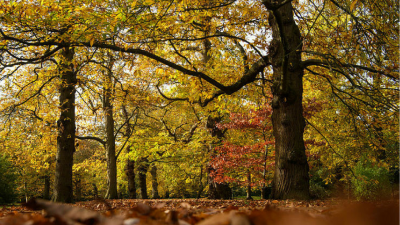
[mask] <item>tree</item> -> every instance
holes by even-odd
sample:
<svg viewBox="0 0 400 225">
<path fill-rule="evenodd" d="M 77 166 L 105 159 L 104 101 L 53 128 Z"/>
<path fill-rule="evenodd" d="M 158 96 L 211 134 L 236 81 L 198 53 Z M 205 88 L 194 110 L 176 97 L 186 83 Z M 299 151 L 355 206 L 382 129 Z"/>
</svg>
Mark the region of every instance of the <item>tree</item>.
<svg viewBox="0 0 400 225">
<path fill-rule="evenodd" d="M 11 164 L 5 155 L 0 155 L 0 202 L 1 204 L 14 202 L 16 198 L 16 189 L 15 185 L 16 177 L 15 171 L 12 166 Z"/>
<path fill-rule="evenodd" d="M 169 84 L 179 87 L 174 95 L 167 97 L 171 100 L 182 100 L 206 106 L 212 101 L 223 104 L 218 98 L 222 95 L 231 95 L 252 84 L 261 85 L 260 80 L 272 82 L 272 116 L 275 141 L 276 159 L 273 198 L 309 198 L 308 167 L 303 138 L 305 123 L 302 110 L 304 72 L 324 77 L 334 93 L 348 106 L 342 95 L 361 104 L 371 105 L 360 96 L 377 103 L 379 110 L 398 111 L 397 105 L 393 104 L 398 93 L 398 55 L 396 23 L 398 4 L 387 1 L 368 1 L 364 3 L 353 1 L 298 2 L 289 0 L 235 1 L 218 0 L 192 3 L 148 0 L 141 2 L 122 1 L 114 4 L 110 3 L 75 4 L 71 6 L 59 6 L 48 1 L 40 1 L 50 9 L 43 9 L 42 16 L 38 16 L 40 4 L 3 2 L 1 40 L 3 64 L 9 67 L 31 63 L 38 63 L 67 47 L 102 49 L 108 49 L 123 54 L 151 59 L 134 68 L 138 73 L 142 69 L 152 76 L 159 78 L 156 83 L 160 85 Z M 343 86 L 355 88 L 357 96 L 347 90 Z M 69 11 L 73 13 L 75 23 L 71 23 Z M 372 78 L 379 83 L 374 86 L 369 85 Z M 207 60 L 198 56 L 207 51 Z M 272 31 L 272 41 L 266 38 Z M 36 25 L 33 30 L 26 23 Z M 381 93 L 376 98 L 372 93 Z"/>
<path fill-rule="evenodd" d="M 247 198 L 251 200 L 251 187 L 258 183 L 265 187 L 267 169 L 273 168 L 273 164 L 271 160 L 272 154 L 268 158 L 268 146 L 273 144 L 271 131 L 272 127 L 270 120 L 272 111 L 271 107 L 265 105 L 254 110 L 242 110 L 242 113 L 230 113 L 229 120 L 216 125 L 221 129 L 227 129 L 227 139 L 222 141 L 222 145 L 217 147 L 216 153 L 212 158 L 211 163 L 215 169 L 212 175 L 217 182 L 231 182 L 238 183 L 243 186 L 247 186 Z M 251 178 L 253 174 L 253 180 Z"/>
<path fill-rule="evenodd" d="M 52 200 L 58 202 L 73 202 L 73 197 L 72 174 L 73 156 L 75 149 L 75 86 L 77 82 L 76 75 L 72 61 L 74 56 L 74 48 L 66 47 L 61 51 L 60 74 L 62 82 L 60 88 L 60 115 L 57 121 L 57 127 L 58 131 L 57 142 L 56 169 L 54 185 L 54 190 Z"/>
<path fill-rule="evenodd" d="M 135 161 L 131 159 L 130 159 L 129 155 L 132 150 L 132 145 L 129 144 L 126 148 L 126 154 L 128 155 L 128 159 L 126 161 L 126 167 L 125 165 L 124 171 L 127 177 L 128 181 L 128 188 L 129 198 L 134 199 L 136 199 L 136 191 L 135 174 L 134 169 L 135 171 Z M 126 128 L 125 135 L 124 133 L 125 138 L 129 139 L 133 132 L 134 125 L 133 127 L 132 125 L 125 105 L 124 104 L 122 108 L 123 110 L 123 114 L 125 118 L 126 123 L 127 123 Z M 138 118 L 139 117 L 136 117 L 136 122 Z"/>
<path fill-rule="evenodd" d="M 107 64 L 108 71 L 105 72 L 105 80 L 103 89 L 104 89 L 103 103 L 103 107 L 106 129 L 106 146 L 105 144 L 107 161 L 108 185 L 108 189 L 105 198 L 116 199 L 118 195 L 117 192 L 117 171 L 116 160 L 115 133 L 114 124 L 113 101 L 113 95 L 112 91 L 113 85 L 112 78 L 113 74 L 112 71 L 113 65 L 116 61 L 110 55 Z"/>
<path fill-rule="evenodd" d="M 133 82 L 131 85 L 125 78 L 126 75 L 123 70 L 124 66 L 118 58 L 109 51 L 101 51 L 97 54 L 93 53 L 90 63 L 80 70 L 87 73 L 93 73 L 95 70 L 100 76 L 97 77 L 88 75 L 81 80 L 83 92 L 79 96 L 90 95 L 95 95 L 99 99 L 88 99 L 82 98 L 83 101 L 94 116 L 97 117 L 97 112 L 100 107 L 102 108 L 104 124 L 104 128 L 100 126 L 94 128 L 98 136 L 86 134 L 93 128 L 85 127 L 85 132 L 81 132 L 83 136 L 77 136 L 78 139 L 85 140 L 93 140 L 102 144 L 105 149 L 107 165 L 107 192 L 104 198 L 113 199 L 118 198 L 117 187 L 117 160 L 120 154 L 125 147 L 131 137 L 134 126 L 130 121 L 135 115 L 136 107 L 127 107 L 127 99 L 132 100 L 135 96 L 134 90 L 135 88 Z M 134 105 L 138 101 L 134 100 L 130 102 L 130 106 Z M 122 140 L 122 145 L 118 146 L 116 142 Z M 119 111 L 122 111 L 123 117 L 119 116 Z M 124 127 L 126 127 L 126 132 L 122 132 Z M 118 82 L 119 87 L 115 86 Z"/>
<path fill-rule="evenodd" d="M 11 123 L 5 119 L 10 116 L 0 117 L 4 123 L 2 124 L 0 141 L 2 146 L 2 152 L 7 155 L 11 155 L 8 158 L 12 164 L 17 178 L 15 186 L 21 200 L 24 198 L 28 200 L 32 197 L 36 197 L 45 198 L 47 190 L 50 192 L 50 183 L 46 183 L 46 176 L 52 181 L 54 173 L 53 173 L 55 164 L 56 146 L 55 142 L 57 134 L 54 129 L 32 117 L 30 109 L 34 108 L 31 104 L 27 104 L 14 111 Z M 37 105 L 35 107 L 41 107 Z"/>
</svg>

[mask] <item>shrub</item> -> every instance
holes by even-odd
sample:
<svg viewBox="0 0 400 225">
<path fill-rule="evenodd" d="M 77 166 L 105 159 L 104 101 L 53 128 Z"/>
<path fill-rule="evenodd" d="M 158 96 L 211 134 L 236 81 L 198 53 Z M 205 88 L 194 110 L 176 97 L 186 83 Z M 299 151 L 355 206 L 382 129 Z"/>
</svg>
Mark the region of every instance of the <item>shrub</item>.
<svg viewBox="0 0 400 225">
<path fill-rule="evenodd" d="M 16 186 L 15 182 L 17 177 L 14 169 L 9 161 L 6 157 L 5 155 L 0 155 L 0 204 L 9 203 L 13 203 L 16 199 L 16 194 L 15 190 Z"/>
<path fill-rule="evenodd" d="M 324 182 L 322 178 L 321 178 L 325 172 L 324 169 L 318 169 L 320 170 L 312 171 L 310 173 L 310 194 L 312 198 L 319 199 L 324 199 L 330 197 L 332 193 L 331 189 L 332 189 L 331 185 Z"/>
<path fill-rule="evenodd" d="M 365 160 L 361 159 L 357 164 L 354 171 L 355 178 L 354 176 L 351 181 L 353 189 L 354 196 L 359 200 L 372 200 L 386 198 L 390 197 L 390 188 L 389 171 L 386 169 L 372 164 L 369 160 Z"/>
</svg>

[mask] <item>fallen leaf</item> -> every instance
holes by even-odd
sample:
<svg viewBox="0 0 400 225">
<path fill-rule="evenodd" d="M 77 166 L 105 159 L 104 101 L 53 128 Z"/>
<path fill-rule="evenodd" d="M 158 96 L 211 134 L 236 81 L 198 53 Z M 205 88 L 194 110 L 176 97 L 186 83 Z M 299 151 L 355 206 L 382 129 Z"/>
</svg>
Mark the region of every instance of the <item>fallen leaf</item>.
<svg viewBox="0 0 400 225">
<path fill-rule="evenodd" d="M 217 214 L 210 217 L 204 220 L 197 224 L 198 225 L 228 225 L 230 222 L 230 217 L 228 213 L 224 213 L 220 214 Z"/>
</svg>

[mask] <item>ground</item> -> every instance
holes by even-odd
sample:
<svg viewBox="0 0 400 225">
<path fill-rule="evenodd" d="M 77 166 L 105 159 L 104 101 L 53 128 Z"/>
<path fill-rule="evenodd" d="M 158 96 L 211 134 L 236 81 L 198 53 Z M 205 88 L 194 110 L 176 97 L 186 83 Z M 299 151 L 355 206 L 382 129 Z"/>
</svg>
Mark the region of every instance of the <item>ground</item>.
<svg viewBox="0 0 400 225">
<path fill-rule="evenodd" d="M 367 224 L 399 224 L 399 200 L 367 202 L 358 202 L 342 200 L 318 200 L 306 201 L 284 200 L 257 200 L 251 201 L 241 200 L 174 199 L 146 200 L 100 200 L 80 202 L 73 204 L 57 204 L 39 199 L 30 201 L 26 206 L 3 206 L 0 210 L 0 225 L 19 224 L 33 225 L 72 224 L 76 225 L 80 224 L 131 225 L 148 224 L 155 225 L 162 224 L 185 225 L 191 224 L 232 225 L 251 225 L 272 224 L 285 225 L 308 224 L 347 224 L 352 225 Z"/>
</svg>

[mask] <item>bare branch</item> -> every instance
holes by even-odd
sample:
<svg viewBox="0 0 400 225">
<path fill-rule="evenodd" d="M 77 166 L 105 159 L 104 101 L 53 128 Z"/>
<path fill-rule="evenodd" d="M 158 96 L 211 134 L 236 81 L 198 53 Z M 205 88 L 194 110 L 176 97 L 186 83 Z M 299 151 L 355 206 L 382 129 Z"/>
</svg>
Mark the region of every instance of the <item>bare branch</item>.
<svg viewBox="0 0 400 225">
<path fill-rule="evenodd" d="M 74 137 L 80 140 L 94 140 L 100 142 L 104 147 L 106 144 L 106 142 L 100 138 L 91 136 L 86 136 L 84 137 L 80 136 L 76 136 Z"/>
</svg>

